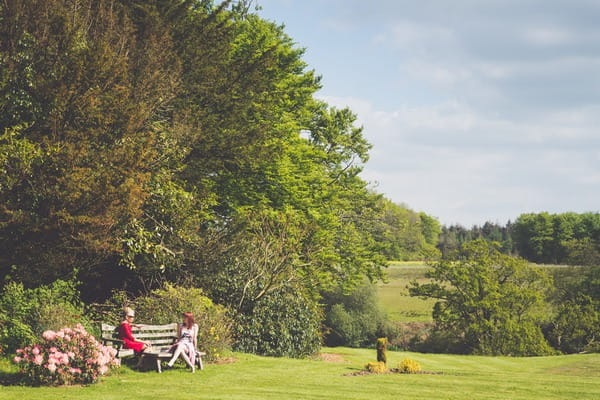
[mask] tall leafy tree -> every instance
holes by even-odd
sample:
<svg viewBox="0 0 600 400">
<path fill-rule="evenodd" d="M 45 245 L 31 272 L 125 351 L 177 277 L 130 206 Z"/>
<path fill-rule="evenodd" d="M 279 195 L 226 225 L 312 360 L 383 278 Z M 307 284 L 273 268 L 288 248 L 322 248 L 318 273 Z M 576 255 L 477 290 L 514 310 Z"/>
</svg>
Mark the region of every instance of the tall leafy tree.
<svg viewBox="0 0 600 400">
<path fill-rule="evenodd" d="M 543 303 L 544 293 L 549 284 L 549 278 L 539 269 L 529 266 L 525 260 L 503 255 L 496 244 L 481 240 L 476 240 L 462 245 L 458 252 L 434 264 L 426 276 L 432 280 L 430 283 L 413 283 L 409 289 L 411 295 L 437 299 L 433 312 L 433 316 L 438 328 L 451 336 L 453 340 L 461 344 L 463 351 L 485 354 L 534 355 L 551 353 L 551 349 L 542 334 L 536 312 Z"/>
<path fill-rule="evenodd" d="M 3 76 L 0 94 L 2 101 L 1 130 L 21 125 L 20 136 L 36 146 L 43 154 L 27 175 L 0 192 L 3 208 L 0 218 L 0 244 L 11 251 L 1 252 L 2 272 L 33 283 L 70 275 L 75 267 L 89 271 L 104 263 L 120 251 L 119 232 L 127 222 L 139 215 L 147 195 L 146 184 L 150 179 L 163 108 L 174 95 L 177 82 L 171 73 L 179 67 L 170 54 L 170 37 L 164 25 L 155 25 L 151 35 L 141 38 L 126 8 L 114 1 L 76 2 L 58 0 L 33 2 L 7 1 L 0 6 L 1 24 L 0 54 Z"/>
</svg>

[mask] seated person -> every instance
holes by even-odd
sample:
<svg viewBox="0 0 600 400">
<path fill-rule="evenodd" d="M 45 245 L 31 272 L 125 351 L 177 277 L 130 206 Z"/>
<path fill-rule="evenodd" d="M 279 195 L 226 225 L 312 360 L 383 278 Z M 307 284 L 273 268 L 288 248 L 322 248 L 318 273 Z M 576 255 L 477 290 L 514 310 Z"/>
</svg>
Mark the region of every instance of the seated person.
<svg viewBox="0 0 600 400">
<path fill-rule="evenodd" d="M 132 322 L 135 316 L 134 312 L 131 308 L 127 307 L 124 310 L 124 319 L 121 323 L 118 328 L 118 333 L 119 337 L 123 342 L 125 348 L 134 350 L 134 352 L 139 353 L 143 352 L 149 348 L 149 344 L 147 342 L 141 341 L 136 340 L 132 333 L 132 326 L 138 328 L 141 326 L 132 324 Z"/>
<path fill-rule="evenodd" d="M 174 363 L 180 355 L 183 358 L 187 365 L 191 367 L 191 373 L 195 372 L 195 367 L 197 343 L 198 325 L 194 323 L 194 318 L 192 312 L 185 312 L 183 315 L 183 323 L 178 325 L 178 341 L 172 346 L 171 351 L 173 351 L 173 356 L 167 366 L 172 367 Z"/>
</svg>

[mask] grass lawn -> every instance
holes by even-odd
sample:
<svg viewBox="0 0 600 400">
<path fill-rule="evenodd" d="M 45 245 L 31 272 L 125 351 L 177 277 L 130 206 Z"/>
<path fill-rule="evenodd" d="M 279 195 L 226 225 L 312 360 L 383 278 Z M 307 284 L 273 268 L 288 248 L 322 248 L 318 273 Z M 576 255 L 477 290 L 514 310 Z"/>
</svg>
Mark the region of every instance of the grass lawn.
<svg viewBox="0 0 600 400">
<path fill-rule="evenodd" d="M 205 370 L 192 374 L 181 367 L 159 374 L 152 372 L 135 372 L 125 366 L 97 384 L 86 387 L 35 388 L 15 386 L 0 386 L 0 399 L 153 399 L 271 399 L 425 399 L 429 400 L 524 399 L 579 399 L 600 399 L 600 354 L 528 358 L 484 357 L 388 352 L 388 365 L 393 368 L 406 356 L 421 362 L 423 369 L 437 374 L 407 375 L 394 374 L 361 376 L 344 375 L 361 370 L 365 363 L 375 358 L 375 350 L 339 348 L 324 348 L 323 352 L 333 354 L 328 361 L 267 358 L 244 354 L 235 354 L 237 362 L 220 365 L 208 365 Z M 7 361 L 0 361 L 0 379 L 10 378 L 12 368 Z"/>
<path fill-rule="evenodd" d="M 387 313 L 391 321 L 406 322 L 426 322 L 432 320 L 431 312 L 436 300 L 423 300 L 419 298 L 410 296 L 406 287 L 411 282 L 415 280 L 421 283 L 428 281 L 424 276 L 427 266 L 421 262 L 392 262 L 386 270 L 388 279 L 388 283 L 380 283 L 378 286 L 378 295 L 383 311 Z"/>
</svg>

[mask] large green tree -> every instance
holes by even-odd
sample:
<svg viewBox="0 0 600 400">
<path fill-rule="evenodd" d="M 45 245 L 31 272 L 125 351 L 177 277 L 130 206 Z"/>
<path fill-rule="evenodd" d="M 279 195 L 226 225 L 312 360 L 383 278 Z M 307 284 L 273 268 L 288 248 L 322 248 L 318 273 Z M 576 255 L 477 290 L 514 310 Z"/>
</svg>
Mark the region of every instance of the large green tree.
<svg viewBox="0 0 600 400">
<path fill-rule="evenodd" d="M 8 170 L 9 184 L 0 187 L 0 246 L 5 249 L 0 256 L 1 273 L 34 284 L 71 275 L 76 267 L 83 273 L 90 273 L 117 255 L 121 249 L 120 232 L 130 220 L 139 216 L 148 194 L 146 186 L 150 179 L 161 141 L 161 115 L 166 104 L 174 97 L 179 66 L 176 57 L 172 57 L 171 37 L 165 24 L 155 21 L 151 33 L 142 40 L 139 28 L 126 7 L 114 1 L 75 2 L 60 0 L 35 1 L 5 1 L 0 6 L 0 71 L 0 131 L 4 132 L 3 145 L 21 148 L 3 163 Z M 15 164 L 26 166 L 23 170 L 14 169 Z"/>
<path fill-rule="evenodd" d="M 250 294 L 257 270 L 269 271 L 271 264 L 252 261 L 251 247 L 269 241 L 289 252 L 284 271 L 272 287 L 278 288 L 282 282 L 300 282 L 315 300 L 322 286 L 354 285 L 366 275 L 377 280 L 385 263 L 374 235 L 382 211 L 377 196 L 358 175 L 370 149 L 351 110 L 333 108 L 314 98 L 320 79 L 302 60 L 303 53 L 281 27 L 250 13 L 246 2 L 215 2 L 203 0 L 93 1 L 58 0 L 22 2 L 9 0 L 0 4 L 1 31 L 0 48 L 0 167 L 5 174 L 0 179 L 0 246 L 0 273 L 30 286 L 74 275 L 83 281 L 89 299 L 104 296 L 115 286 L 136 292 L 153 289 L 166 281 L 206 286 L 207 291 L 223 293 L 217 285 L 236 289 L 227 301 L 237 304 L 261 297 Z M 229 279 L 215 280 L 213 273 Z"/>
<path fill-rule="evenodd" d="M 543 303 L 544 293 L 549 284 L 549 278 L 539 269 L 529 266 L 525 260 L 508 256 L 501 253 L 498 245 L 482 240 L 476 240 L 462 245 L 459 251 L 434 264 L 427 274 L 430 283 L 413 283 L 410 288 L 410 295 L 437 299 L 433 312 L 433 317 L 439 330 L 443 332 L 461 345 L 463 351 L 482 354 L 535 355 L 551 353 L 551 349 L 542 334 L 537 312 Z"/>
</svg>

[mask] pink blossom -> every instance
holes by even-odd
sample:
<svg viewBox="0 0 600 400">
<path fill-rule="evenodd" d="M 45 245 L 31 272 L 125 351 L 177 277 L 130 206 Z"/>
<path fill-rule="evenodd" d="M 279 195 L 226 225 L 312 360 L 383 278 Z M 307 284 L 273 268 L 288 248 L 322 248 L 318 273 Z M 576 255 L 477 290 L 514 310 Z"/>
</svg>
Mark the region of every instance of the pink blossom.
<svg viewBox="0 0 600 400">
<path fill-rule="evenodd" d="M 47 340 L 50 341 L 54 340 L 56 338 L 57 334 L 57 333 L 51 330 L 46 330 L 48 331 L 43 332 L 42 337 Z"/>
<path fill-rule="evenodd" d="M 55 372 L 57 368 L 55 364 L 50 363 L 49 365 L 48 363 L 47 369 L 52 373 L 54 373 Z"/>
<path fill-rule="evenodd" d="M 60 331 L 56 332 L 56 337 L 63 338 L 64 338 L 65 334 L 63 333 L 65 332 Z"/>
<path fill-rule="evenodd" d="M 41 365 L 43 361 L 43 356 L 39 354 L 37 355 L 36 355 L 33 361 L 36 365 Z"/>
<path fill-rule="evenodd" d="M 49 351 L 50 353 L 54 353 L 58 351 L 57 347 L 54 347 L 54 346 L 50 348 Z"/>
<path fill-rule="evenodd" d="M 40 350 L 38 346 L 36 346 L 31 350 L 33 351 L 31 351 L 33 355 L 37 355 L 36 356 L 40 354 Z"/>
<path fill-rule="evenodd" d="M 16 363 L 20 363 L 22 360 L 22 358 L 18 356 L 15 356 L 13 360 Z"/>
<path fill-rule="evenodd" d="M 16 350 L 16 353 L 17 355 L 23 353 L 23 349 L 20 349 L 20 348 Z"/>
<path fill-rule="evenodd" d="M 75 353 L 71 351 L 67 352 L 67 355 L 71 358 L 73 358 L 75 355 Z"/>
</svg>

